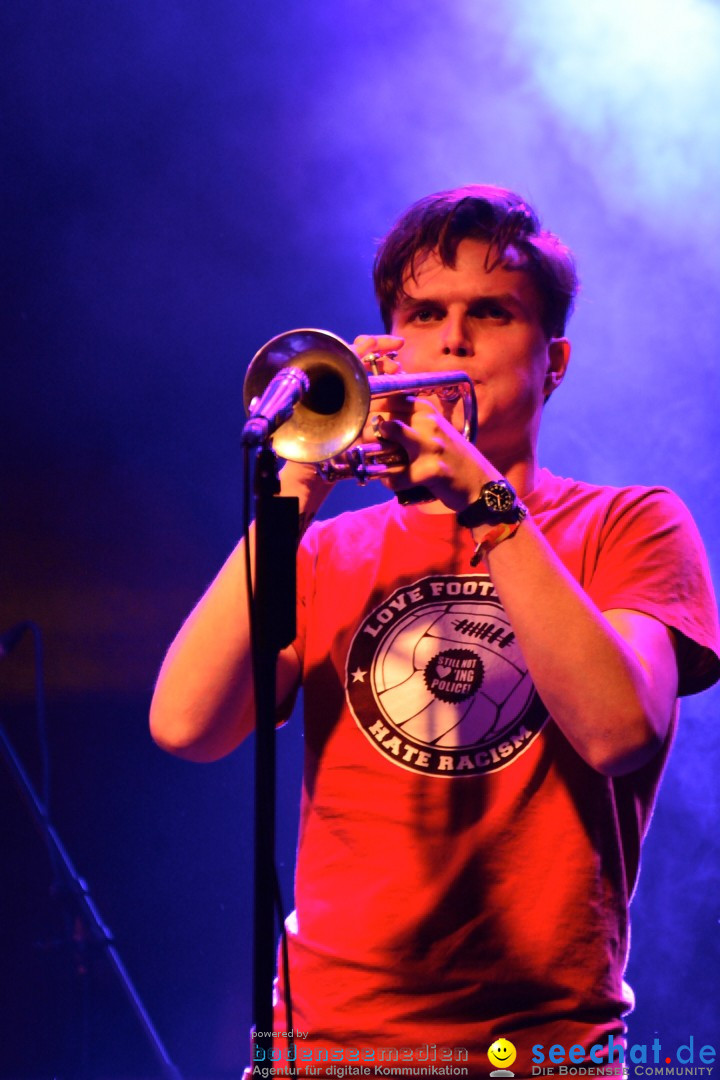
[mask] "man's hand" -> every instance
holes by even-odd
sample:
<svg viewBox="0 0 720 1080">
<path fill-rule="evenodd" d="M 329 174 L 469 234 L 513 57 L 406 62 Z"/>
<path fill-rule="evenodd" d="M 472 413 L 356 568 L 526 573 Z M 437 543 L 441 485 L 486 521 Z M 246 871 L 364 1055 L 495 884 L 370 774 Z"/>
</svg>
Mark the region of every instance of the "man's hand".
<svg viewBox="0 0 720 1080">
<path fill-rule="evenodd" d="M 369 376 L 390 376 L 401 373 L 403 369 L 397 358 L 397 354 L 404 344 L 404 338 L 391 335 L 360 335 L 353 341 L 353 349 L 366 368 Z M 368 421 L 358 441 L 362 443 L 374 442 L 377 438 L 372 422 L 374 416 L 381 415 L 388 419 L 395 416 L 404 418 L 411 416 L 412 408 L 406 396 L 392 396 L 394 397 L 375 398 L 371 401 Z"/>
<path fill-rule="evenodd" d="M 487 481 L 501 478 L 499 471 L 455 427 L 442 413 L 433 399 L 414 398 L 412 415 L 404 422 L 398 419 L 378 420 L 374 428 L 378 437 L 401 446 L 408 456 L 409 464 L 400 471 L 394 469 L 387 479 L 388 486 L 397 491 L 410 486 L 423 485 L 440 501 L 450 509 L 457 512 L 464 509 L 478 498 L 482 487 Z"/>
<path fill-rule="evenodd" d="M 453 422 L 459 406 L 439 399 L 407 395 L 373 399 L 369 420 L 360 439 L 365 443 L 374 443 L 380 440 L 399 445 L 407 454 L 409 465 L 391 467 L 383 482 L 394 491 L 422 484 L 450 509 L 460 511 L 477 498 L 484 483 L 501 475 L 474 446 L 464 438 Z M 403 346 L 403 338 L 390 335 L 361 335 L 354 340 L 353 348 L 372 374 L 392 375 L 402 373 L 401 361 L 394 356 Z"/>
<path fill-rule="evenodd" d="M 404 339 L 398 336 L 385 334 L 386 335 L 359 335 L 354 340 L 352 348 L 360 359 L 371 369 L 372 357 L 377 357 L 378 369 L 376 373 L 393 373 L 401 368 L 394 355 L 401 349 L 404 343 Z"/>
</svg>

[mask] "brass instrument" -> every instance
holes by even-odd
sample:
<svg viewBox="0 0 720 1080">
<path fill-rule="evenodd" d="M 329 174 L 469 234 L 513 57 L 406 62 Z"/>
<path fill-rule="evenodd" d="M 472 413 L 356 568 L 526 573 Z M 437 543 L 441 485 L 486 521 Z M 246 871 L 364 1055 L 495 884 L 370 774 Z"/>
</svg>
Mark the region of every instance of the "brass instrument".
<svg viewBox="0 0 720 1080">
<path fill-rule="evenodd" d="M 402 394 L 434 396 L 452 402 L 462 398 L 464 410 L 463 436 L 474 442 L 477 425 L 477 409 L 473 384 L 467 374 L 459 371 L 388 375 L 371 375 L 347 343 L 332 333 L 315 329 L 297 329 L 275 336 L 258 351 L 249 365 L 244 384 L 244 405 L 251 416 L 253 405 L 276 374 L 284 368 L 293 367 L 306 373 L 309 386 L 289 418 L 277 428 L 272 437 L 273 447 L 281 457 L 296 462 L 315 463 L 318 470 L 327 480 L 354 478 L 362 483 L 385 474 L 394 466 L 408 464 L 403 449 L 386 442 L 355 445 L 366 424 L 372 398 Z"/>
</svg>

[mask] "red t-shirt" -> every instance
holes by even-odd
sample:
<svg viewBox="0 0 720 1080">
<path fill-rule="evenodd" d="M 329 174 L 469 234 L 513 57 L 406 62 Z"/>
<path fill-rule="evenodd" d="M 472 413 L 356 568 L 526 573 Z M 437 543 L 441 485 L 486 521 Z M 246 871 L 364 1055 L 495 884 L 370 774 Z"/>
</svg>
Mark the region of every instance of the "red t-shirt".
<svg viewBox="0 0 720 1080">
<path fill-rule="evenodd" d="M 305 765 L 296 877 L 296 912 L 288 919 L 294 1029 L 309 1034 L 297 1044 L 298 1054 L 356 1065 L 393 1061 L 381 1048 L 413 1049 L 415 1061 L 444 1063 L 438 1049 L 468 1051 L 453 1057 L 455 1065 L 469 1065 L 471 1075 L 488 1075 L 487 1048 L 500 1035 L 516 1046 L 515 1076 L 530 1075 L 532 1046 L 606 1044 L 625 1031 L 621 1017 L 634 1003 L 623 978 L 628 946 L 628 904 L 636 881 L 640 848 L 670 743 L 644 767 L 620 779 L 601 776 L 578 756 L 546 711 L 533 687 L 510 625 L 484 566 L 470 572 L 473 540 L 451 514 L 431 515 L 392 501 L 312 526 L 299 553 L 298 653 L 302 661 L 305 717 Z M 696 693 L 719 677 L 717 617 L 703 548 L 688 512 L 673 494 L 661 489 L 611 489 L 560 479 L 542 470 L 539 485 L 526 499 L 531 516 L 566 567 L 600 609 L 627 608 L 650 614 L 680 633 L 680 693 Z M 279 1005 L 275 1028 L 283 1031 L 286 1015 Z"/>
</svg>

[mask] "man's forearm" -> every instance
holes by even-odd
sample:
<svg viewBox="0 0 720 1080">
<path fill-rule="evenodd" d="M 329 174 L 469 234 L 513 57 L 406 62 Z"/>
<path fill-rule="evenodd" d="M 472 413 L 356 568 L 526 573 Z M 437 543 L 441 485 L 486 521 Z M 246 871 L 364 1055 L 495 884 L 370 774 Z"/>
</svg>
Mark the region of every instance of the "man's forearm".
<svg viewBox="0 0 720 1080">
<path fill-rule="evenodd" d="M 150 721 L 152 737 L 167 751 L 195 760 L 213 760 L 231 752 L 252 729 L 254 708 L 244 560 L 244 541 L 232 553 L 211 585 L 186 620 L 167 653 L 159 674 L 151 706 Z"/>
<path fill-rule="evenodd" d="M 209 588 L 186 620 L 170 648 L 159 673 L 150 713 L 151 733 L 160 746 L 173 753 L 196 761 L 211 761 L 230 753 L 254 727 L 254 701 L 245 567 L 245 549 L 242 541 L 232 553 Z M 281 472 L 281 493 L 298 497 L 302 531 L 308 526 L 327 493 L 327 485 L 316 477 L 312 467 L 289 463 Z M 277 701 L 283 701 L 290 695 L 299 678 L 299 661 L 291 645 L 279 655 L 277 673 Z M 251 551 L 254 555 L 254 526 L 250 526 Z"/>
<path fill-rule="evenodd" d="M 617 775 L 638 767 L 651 757 L 667 735 L 677 690 L 677 669 L 670 631 L 655 619 L 631 612 L 601 613 L 557 557 L 529 518 L 512 538 L 500 544 L 487 555 L 490 574 L 504 606 L 540 697 L 568 740 L 588 764 L 607 775 Z"/>
</svg>

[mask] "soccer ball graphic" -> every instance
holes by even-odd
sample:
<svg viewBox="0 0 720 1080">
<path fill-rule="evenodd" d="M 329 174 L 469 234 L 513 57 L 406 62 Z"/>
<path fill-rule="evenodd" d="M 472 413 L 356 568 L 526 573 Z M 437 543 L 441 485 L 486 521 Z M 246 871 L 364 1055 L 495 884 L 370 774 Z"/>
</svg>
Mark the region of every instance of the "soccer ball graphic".
<svg viewBox="0 0 720 1080">
<path fill-rule="evenodd" d="M 503 609 L 489 599 L 445 603 L 436 601 L 410 612 L 391 627 L 378 648 L 372 666 L 372 683 L 379 708 L 388 722 L 407 738 L 440 749 L 472 748 L 497 739 L 526 713 L 535 691 Z"/>
</svg>

